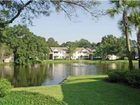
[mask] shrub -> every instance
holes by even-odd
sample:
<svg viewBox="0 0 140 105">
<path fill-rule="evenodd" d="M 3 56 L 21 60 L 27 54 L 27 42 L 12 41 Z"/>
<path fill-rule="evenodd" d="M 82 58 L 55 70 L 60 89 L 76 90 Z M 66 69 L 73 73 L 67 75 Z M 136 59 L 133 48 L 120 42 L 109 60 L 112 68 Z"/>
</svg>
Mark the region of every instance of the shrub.
<svg viewBox="0 0 140 105">
<path fill-rule="evenodd" d="M 128 60 L 128 57 L 124 57 L 124 60 Z"/>
<path fill-rule="evenodd" d="M 0 79 L 0 97 L 3 97 L 9 93 L 12 86 L 11 85 L 9 81 L 5 79 Z"/>
<path fill-rule="evenodd" d="M 23 91 L 11 91 L 10 94 L 2 98 L 0 98 L 0 105 L 67 105 L 65 102 L 61 101 L 58 100 L 53 97 L 49 96 L 46 96 L 42 94 L 29 92 Z"/>
<path fill-rule="evenodd" d="M 130 71 L 126 73 L 125 77 L 129 85 L 131 85 L 131 86 L 140 88 L 140 71 L 136 70 L 138 71 L 134 70 L 136 71 Z"/>
<path fill-rule="evenodd" d="M 126 83 L 131 86 L 135 87 L 140 88 L 140 71 L 136 70 L 130 71 L 126 71 L 114 70 L 116 71 L 112 71 L 108 73 L 108 78 L 106 79 L 110 82 L 117 82 Z"/>
<path fill-rule="evenodd" d="M 108 74 L 108 80 L 111 82 L 122 82 L 126 81 L 125 76 L 126 71 L 122 71 L 117 70 L 113 71 L 110 71 Z"/>
</svg>

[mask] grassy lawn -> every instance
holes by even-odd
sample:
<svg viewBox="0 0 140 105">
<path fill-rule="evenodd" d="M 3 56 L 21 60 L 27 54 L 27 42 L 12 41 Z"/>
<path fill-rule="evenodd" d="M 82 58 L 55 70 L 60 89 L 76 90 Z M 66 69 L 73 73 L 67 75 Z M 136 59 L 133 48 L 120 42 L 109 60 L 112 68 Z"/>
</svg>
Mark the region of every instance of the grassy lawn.
<svg viewBox="0 0 140 105">
<path fill-rule="evenodd" d="M 14 88 L 13 91 L 20 91 L 37 92 L 44 95 L 48 95 L 52 97 L 54 97 L 59 100 L 62 101 L 66 102 L 69 105 L 140 105 L 140 89 L 137 89 L 122 85 L 118 84 L 109 83 L 102 80 L 102 79 L 107 76 L 79 76 L 75 77 L 69 77 L 68 80 L 66 80 L 64 84 L 60 85 L 44 86 L 37 87 L 23 88 Z"/>
</svg>

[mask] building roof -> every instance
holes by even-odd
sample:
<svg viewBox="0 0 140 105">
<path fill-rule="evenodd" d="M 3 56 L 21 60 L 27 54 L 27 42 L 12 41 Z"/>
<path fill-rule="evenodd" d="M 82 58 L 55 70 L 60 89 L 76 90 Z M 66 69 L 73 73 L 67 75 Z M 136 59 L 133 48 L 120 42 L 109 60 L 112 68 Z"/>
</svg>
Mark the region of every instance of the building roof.
<svg viewBox="0 0 140 105">
<path fill-rule="evenodd" d="M 56 50 L 57 51 L 68 51 L 68 48 L 66 47 L 50 47 L 50 51 L 52 52 Z"/>
<path fill-rule="evenodd" d="M 92 53 L 92 50 L 90 48 L 86 48 L 80 47 L 82 48 L 77 48 L 74 50 L 80 52 L 78 53 L 85 51 L 89 52 L 87 53 Z"/>
<path fill-rule="evenodd" d="M 50 47 L 50 52 L 59 51 L 57 52 L 64 51 L 68 52 L 68 47 Z M 89 48 L 79 47 L 80 48 L 76 48 L 75 51 L 76 53 L 76 51 L 80 53 L 80 52 L 87 51 L 89 53 L 93 53 L 93 50 Z"/>
</svg>

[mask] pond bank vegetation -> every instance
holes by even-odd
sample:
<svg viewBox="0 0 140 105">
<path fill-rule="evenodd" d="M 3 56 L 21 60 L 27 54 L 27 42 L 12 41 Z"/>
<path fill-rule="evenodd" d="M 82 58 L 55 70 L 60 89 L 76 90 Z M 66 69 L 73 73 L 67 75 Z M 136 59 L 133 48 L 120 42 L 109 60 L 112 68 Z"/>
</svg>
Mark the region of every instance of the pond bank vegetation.
<svg viewBox="0 0 140 105">
<path fill-rule="evenodd" d="M 11 91 L 13 92 L 17 92 L 23 91 L 37 93 L 53 97 L 61 101 L 63 101 L 69 105 L 83 105 L 81 104 L 90 105 L 92 104 L 97 105 L 139 105 L 140 103 L 139 98 L 140 100 L 140 90 L 135 88 L 131 88 L 131 87 L 120 84 L 119 84 L 110 83 L 103 80 L 109 76 L 105 75 L 99 75 L 97 76 L 78 76 L 68 77 L 68 78 L 64 83 L 60 85 L 44 86 L 33 87 L 23 88 L 15 88 Z"/>
</svg>

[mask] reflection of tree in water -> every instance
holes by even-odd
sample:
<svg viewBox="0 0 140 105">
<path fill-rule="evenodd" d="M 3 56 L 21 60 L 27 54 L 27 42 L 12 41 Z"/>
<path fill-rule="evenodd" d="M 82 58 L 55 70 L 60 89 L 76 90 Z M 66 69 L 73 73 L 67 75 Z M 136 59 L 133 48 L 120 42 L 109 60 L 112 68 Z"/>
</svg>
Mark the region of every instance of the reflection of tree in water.
<svg viewBox="0 0 140 105">
<path fill-rule="evenodd" d="M 102 66 L 99 64 L 95 64 L 95 67 L 98 73 L 98 74 L 105 73 L 106 69 L 106 65 L 102 65 Z"/>
<path fill-rule="evenodd" d="M 1 65 L 0 68 L 0 78 L 5 78 L 10 81 L 12 81 L 14 73 L 13 68 L 11 65 Z"/>
<path fill-rule="evenodd" d="M 47 67 L 48 65 L 47 69 L 48 67 L 47 71 L 47 75 L 46 79 L 49 80 L 53 80 L 54 76 L 53 74 L 54 70 L 54 64 L 48 64 Z"/>
<path fill-rule="evenodd" d="M 45 79 L 47 75 L 46 71 L 47 71 L 45 66 L 43 65 L 36 65 L 32 66 L 15 66 L 14 69 L 14 78 L 12 84 L 14 84 L 15 87 L 19 87 L 24 86 L 22 87 L 26 86 L 24 87 L 29 86 L 37 86 L 41 85 L 41 84 Z"/>
<path fill-rule="evenodd" d="M 119 62 L 121 63 L 117 62 L 119 63 L 109 63 L 103 64 L 99 64 L 97 67 L 98 70 L 102 70 L 102 73 L 106 73 L 110 70 L 128 70 L 128 63 L 127 62 L 125 63 Z M 134 64 L 134 68 L 137 69 L 138 65 L 136 64 Z"/>
<path fill-rule="evenodd" d="M 91 75 L 92 74 L 93 75 L 98 73 L 98 70 L 97 70 L 95 65 L 85 64 L 73 63 L 75 64 L 71 64 L 67 65 L 66 66 L 67 71 L 66 69 L 67 74 L 65 75 L 75 75 L 73 76 L 80 75 Z"/>
<path fill-rule="evenodd" d="M 48 64 L 47 76 L 46 80 L 52 80 L 56 77 L 61 75 L 62 76 L 66 75 L 65 74 L 65 72 L 67 72 L 65 68 L 65 64 Z"/>
<path fill-rule="evenodd" d="M 62 80 L 69 75 L 86 75 L 93 74 L 91 75 L 98 74 L 104 74 L 108 72 L 108 70 L 113 70 L 117 69 L 124 70 L 128 69 L 128 63 L 112 63 L 107 64 L 99 64 L 89 65 L 81 66 L 73 64 L 48 64 L 44 65 L 24 66 L 15 66 L 15 67 L 12 65 L 1 65 L 0 68 L 0 77 L 2 77 L 8 79 L 13 85 L 17 87 L 26 86 L 38 86 L 43 84 L 41 83 L 46 83 L 50 84 L 57 83 L 57 82 Z M 138 68 L 138 66 L 139 65 L 135 64 L 135 67 Z"/>
</svg>

